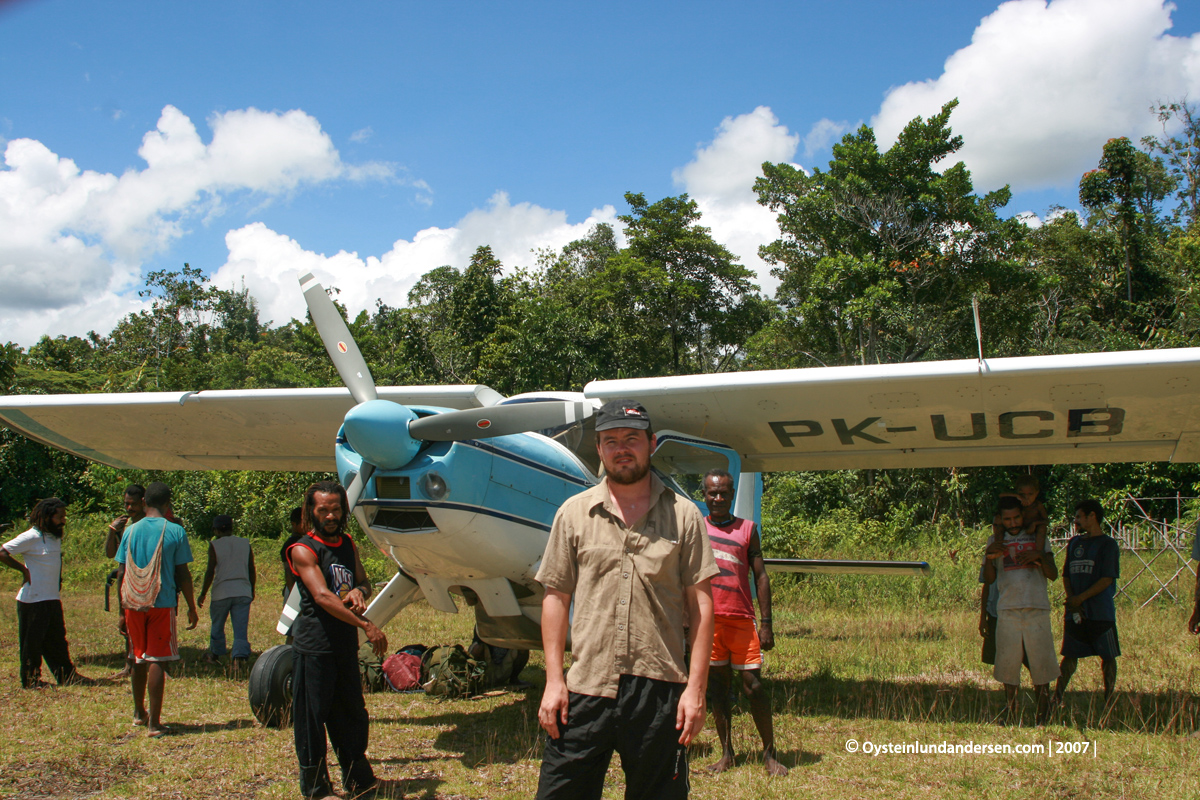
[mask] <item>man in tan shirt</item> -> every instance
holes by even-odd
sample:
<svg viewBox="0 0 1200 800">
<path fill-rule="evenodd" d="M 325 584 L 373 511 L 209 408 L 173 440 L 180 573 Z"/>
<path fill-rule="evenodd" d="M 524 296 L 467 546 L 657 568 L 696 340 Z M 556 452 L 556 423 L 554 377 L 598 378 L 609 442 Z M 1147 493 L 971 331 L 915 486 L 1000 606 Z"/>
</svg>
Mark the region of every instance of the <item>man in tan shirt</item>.
<svg viewBox="0 0 1200 800">
<path fill-rule="evenodd" d="M 686 747 L 705 725 L 705 686 L 714 632 L 710 579 L 718 573 L 701 514 L 693 503 L 669 489 L 650 470 L 650 457 L 656 443 L 645 408 L 628 400 L 606 403 L 596 416 L 597 447 L 606 475 L 600 484 L 566 501 L 557 513 L 537 578 L 543 585 L 542 632 L 548 680 L 539 711 L 539 722 L 548 735 L 537 795 L 538 800 L 599 798 L 613 750 L 620 752 L 629 798 L 686 798 L 689 790 Z M 574 662 L 564 680 L 562 664 L 569 629 Z M 690 646 L 690 663 L 685 663 L 685 646 Z"/>
</svg>

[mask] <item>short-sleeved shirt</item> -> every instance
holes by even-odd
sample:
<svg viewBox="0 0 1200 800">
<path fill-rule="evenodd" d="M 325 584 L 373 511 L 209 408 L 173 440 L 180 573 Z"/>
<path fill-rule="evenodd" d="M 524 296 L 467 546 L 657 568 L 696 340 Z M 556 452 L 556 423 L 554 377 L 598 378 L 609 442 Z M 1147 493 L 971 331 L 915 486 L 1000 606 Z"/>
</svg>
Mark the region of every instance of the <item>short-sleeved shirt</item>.
<svg viewBox="0 0 1200 800">
<path fill-rule="evenodd" d="M 549 588 L 574 596 L 571 639 L 574 662 L 567 675 L 568 690 L 578 694 L 616 698 L 620 675 L 626 674 L 679 683 L 686 682 L 685 644 L 687 618 L 686 589 L 719 574 L 701 515 L 692 502 L 676 494 L 651 473 L 650 509 L 629 528 L 611 502 L 607 480 L 565 502 L 557 513 L 536 580 Z"/>
<path fill-rule="evenodd" d="M 115 559 L 118 563 L 125 564 L 130 557 L 138 567 L 147 567 L 162 536 L 162 550 L 160 576 L 161 587 L 154 604 L 153 608 L 176 608 L 178 603 L 175 570 L 177 566 L 190 563 L 193 558 L 184 527 L 160 517 L 146 517 L 125 528 Z"/>
<path fill-rule="evenodd" d="M 1119 545 L 1112 537 L 1103 534 L 1098 536 L 1079 535 L 1069 539 L 1062 573 L 1067 577 L 1073 596 L 1088 590 L 1100 578 L 1109 577 L 1114 580 L 1104 590 L 1084 601 L 1081 607 L 1082 614 L 1086 619 L 1098 621 L 1115 621 L 1115 607 L 1116 581 L 1119 577 Z"/>
<path fill-rule="evenodd" d="M 4 544 L 3 548 L 11 555 L 21 555 L 30 574 L 30 583 L 22 585 L 16 596 L 17 601 L 24 603 L 32 603 L 60 599 L 61 573 L 61 539 L 52 535 L 43 534 L 35 528 L 30 528 Z"/>
<path fill-rule="evenodd" d="M 1006 555 L 993 561 L 997 576 L 990 590 L 997 594 L 997 613 L 1002 610 L 1028 608 L 1050 610 L 1046 576 L 1038 564 L 1025 566 L 1019 565 L 1016 560 L 1019 553 L 1033 550 L 1036 544 L 1036 536 L 1027 529 L 1016 536 L 1011 536 L 1006 531 L 1003 535 L 1003 543 L 1008 551 Z M 1048 539 L 1045 544 L 1045 552 L 1054 557 L 1051 545 Z M 993 536 L 988 539 L 989 546 L 993 541 Z"/>
</svg>

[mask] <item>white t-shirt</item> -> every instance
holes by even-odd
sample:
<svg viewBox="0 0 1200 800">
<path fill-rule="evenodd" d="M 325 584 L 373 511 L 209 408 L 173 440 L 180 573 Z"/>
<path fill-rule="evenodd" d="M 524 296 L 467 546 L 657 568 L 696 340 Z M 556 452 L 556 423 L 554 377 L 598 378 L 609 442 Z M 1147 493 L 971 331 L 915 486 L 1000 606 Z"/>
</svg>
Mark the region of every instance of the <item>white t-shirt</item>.
<svg viewBox="0 0 1200 800">
<path fill-rule="evenodd" d="M 29 603 L 60 599 L 61 551 L 61 540 L 51 535 L 44 535 L 35 528 L 31 528 L 13 538 L 2 546 L 10 555 L 21 555 L 30 574 L 31 582 L 22 585 L 16 596 L 18 602 Z"/>
<path fill-rule="evenodd" d="M 995 560 L 996 580 L 991 586 L 997 597 L 997 611 L 1012 609 L 1050 609 L 1047 586 L 1048 582 L 1039 565 L 1019 566 L 1015 561 L 1017 552 L 1032 551 L 1036 544 L 1036 536 L 1031 532 L 1023 531 L 1015 537 L 1004 532 L 1003 543 L 1008 549 L 1008 554 Z M 1045 553 L 1053 554 L 1049 540 L 1045 544 Z M 988 538 L 988 546 L 992 543 L 995 537 Z"/>
</svg>

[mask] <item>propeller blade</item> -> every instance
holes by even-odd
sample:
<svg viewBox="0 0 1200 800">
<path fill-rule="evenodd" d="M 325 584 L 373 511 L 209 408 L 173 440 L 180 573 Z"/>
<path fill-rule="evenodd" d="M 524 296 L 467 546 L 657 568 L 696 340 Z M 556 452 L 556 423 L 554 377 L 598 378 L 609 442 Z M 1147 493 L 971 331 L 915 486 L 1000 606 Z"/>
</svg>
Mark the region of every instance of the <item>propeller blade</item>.
<svg viewBox="0 0 1200 800">
<path fill-rule="evenodd" d="M 376 389 L 371 373 L 342 316 L 317 279 L 309 272 L 299 279 L 310 314 L 326 348 L 341 378 L 358 404 L 377 399 Z"/>
<path fill-rule="evenodd" d="M 448 412 L 425 417 L 412 421 L 407 429 L 413 438 L 425 441 L 454 441 L 487 438 L 548 429 L 575 422 L 591 416 L 595 410 L 590 402 L 554 401 L 539 401 Z"/>
<path fill-rule="evenodd" d="M 352 514 L 375 468 L 372 464 L 364 461 L 359 472 L 356 474 L 347 490 L 347 496 L 349 508 Z"/>
</svg>

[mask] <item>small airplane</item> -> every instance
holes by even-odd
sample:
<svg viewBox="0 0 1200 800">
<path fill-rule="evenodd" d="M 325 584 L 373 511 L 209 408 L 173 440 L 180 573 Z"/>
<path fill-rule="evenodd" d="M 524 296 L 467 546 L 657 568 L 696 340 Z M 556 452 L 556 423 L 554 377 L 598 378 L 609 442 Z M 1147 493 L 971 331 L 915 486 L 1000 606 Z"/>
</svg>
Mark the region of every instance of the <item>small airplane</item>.
<svg viewBox="0 0 1200 800">
<path fill-rule="evenodd" d="M 719 467 L 738 477 L 734 514 L 758 520 L 763 471 L 1200 460 L 1200 348 L 993 359 L 965 360 L 593 381 L 580 392 L 539 392 L 507 397 L 481 385 L 377 387 L 341 315 L 315 276 L 299 278 L 309 311 L 346 388 L 20 396 L 0 397 L 0 421 L 31 439 L 119 469 L 337 471 L 358 522 L 376 547 L 398 564 L 398 572 L 375 597 L 365 615 L 380 627 L 421 597 L 441 612 L 458 613 L 458 599 L 473 608 L 480 638 L 499 647 L 540 649 L 541 586 L 534 580 L 555 512 L 567 498 L 599 482 L 592 415 L 606 400 L 635 399 L 647 407 L 659 439 L 652 465 L 686 497 L 681 481 Z M 835 562 L 769 558 L 768 568 L 784 571 L 925 574 L 925 562 Z M 281 655 L 262 668 L 283 670 Z"/>
</svg>

